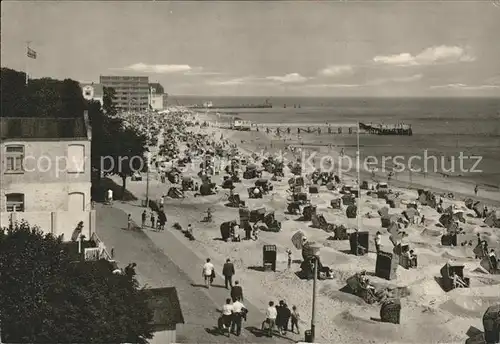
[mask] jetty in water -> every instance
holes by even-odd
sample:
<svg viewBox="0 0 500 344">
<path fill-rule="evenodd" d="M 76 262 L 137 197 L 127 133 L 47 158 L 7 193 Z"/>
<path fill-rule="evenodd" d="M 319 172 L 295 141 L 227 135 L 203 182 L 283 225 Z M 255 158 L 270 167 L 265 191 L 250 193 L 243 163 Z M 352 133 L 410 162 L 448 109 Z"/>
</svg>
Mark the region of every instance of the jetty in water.
<svg viewBox="0 0 500 344">
<path fill-rule="evenodd" d="M 412 130 L 411 125 L 402 124 L 390 125 L 384 125 L 380 124 L 376 125 L 370 124 L 359 123 L 360 129 L 365 131 L 371 134 L 384 135 L 412 136 L 413 134 Z"/>
<path fill-rule="evenodd" d="M 209 109 L 213 110 L 224 109 L 248 109 L 257 108 L 255 109 L 264 108 L 271 108 L 273 107 L 272 102 L 271 104 L 268 98 L 264 103 L 260 104 L 246 104 L 224 105 L 220 105 L 214 104 L 210 101 L 211 102 L 206 102 L 202 104 L 188 106 L 188 108 L 197 109 Z"/>
<path fill-rule="evenodd" d="M 357 124 L 353 125 L 352 123 L 254 123 L 250 121 L 243 121 L 237 119 L 231 123 L 217 123 L 218 127 L 226 129 L 243 130 L 250 130 L 281 133 L 295 133 L 299 134 L 303 133 L 332 134 L 356 134 L 357 128 Z M 380 125 L 376 126 L 372 125 L 367 125 L 363 123 L 359 123 L 359 128 L 360 134 L 385 135 L 389 135 L 412 136 L 412 130 L 410 125 L 400 125 L 386 126 Z M 243 124 L 239 122 L 245 122 Z"/>
</svg>

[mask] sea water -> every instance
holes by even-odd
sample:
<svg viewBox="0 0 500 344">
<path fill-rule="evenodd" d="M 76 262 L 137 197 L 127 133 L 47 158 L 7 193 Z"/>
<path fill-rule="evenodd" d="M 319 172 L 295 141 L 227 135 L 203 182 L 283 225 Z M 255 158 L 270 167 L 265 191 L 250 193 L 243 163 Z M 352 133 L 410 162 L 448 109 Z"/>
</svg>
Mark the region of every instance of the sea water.
<svg viewBox="0 0 500 344">
<path fill-rule="evenodd" d="M 411 156 L 436 156 L 439 166 L 434 166 L 434 159 L 429 159 L 428 168 L 430 173 L 434 172 L 443 173 L 451 177 L 494 188 L 500 188 L 500 98 L 330 98 L 290 97 L 288 98 L 268 98 L 274 108 L 241 108 L 217 110 L 211 110 L 212 113 L 219 112 L 223 116 L 234 116 L 257 123 L 320 123 L 343 124 L 352 123 L 354 128 L 357 122 L 380 124 L 395 124 L 402 123 L 412 125 L 413 136 L 395 136 L 361 135 L 360 139 L 361 155 L 362 159 L 368 156 L 385 157 L 403 156 L 406 162 Z M 261 97 L 173 97 L 175 102 L 182 105 L 200 104 L 209 99 L 215 105 L 263 104 L 267 98 Z M 346 152 L 351 151 L 356 145 L 356 135 L 327 135 L 324 127 L 321 135 L 304 135 L 304 141 L 326 144 L 331 143 L 338 147 L 345 147 Z M 411 166 L 423 166 L 422 160 L 414 159 Z M 459 168 L 458 156 L 463 155 L 463 168 Z M 482 159 L 477 166 L 473 166 L 478 159 Z"/>
</svg>

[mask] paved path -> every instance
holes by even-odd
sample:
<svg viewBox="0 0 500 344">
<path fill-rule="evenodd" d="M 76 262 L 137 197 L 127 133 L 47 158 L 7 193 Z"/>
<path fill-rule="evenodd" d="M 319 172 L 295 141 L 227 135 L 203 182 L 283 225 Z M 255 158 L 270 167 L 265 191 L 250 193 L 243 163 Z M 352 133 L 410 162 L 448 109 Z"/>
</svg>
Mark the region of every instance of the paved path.
<svg viewBox="0 0 500 344">
<path fill-rule="evenodd" d="M 104 241 L 109 251 L 113 246 L 115 254 L 115 259 L 122 265 L 126 265 L 131 262 L 136 262 L 138 278 L 142 285 L 146 284 L 151 287 L 163 287 L 176 286 L 184 314 L 186 324 L 178 326 L 178 343 L 254 343 L 293 342 L 280 337 L 269 338 L 260 336 L 259 331 L 254 331 L 252 327 L 259 327 L 264 316 L 259 309 L 245 302 L 249 312 L 248 321 L 243 325 L 247 330 L 243 331 L 240 337 L 231 336 L 230 338 L 213 335 L 212 330 L 219 315 L 217 308 L 221 307 L 229 292 L 225 288 L 213 287 L 208 290 L 197 285 L 201 283 L 201 268 L 203 261 L 192 252 L 186 245 L 167 230 L 160 233 L 144 230 L 138 230 L 130 231 L 126 230 L 126 213 L 130 213 L 135 221 L 139 224 L 142 208 L 131 204 L 115 203 L 114 207 L 97 205 L 97 220 L 98 236 Z M 218 277 L 217 282 L 223 281 Z M 153 338 L 151 343 L 156 344 Z"/>
</svg>

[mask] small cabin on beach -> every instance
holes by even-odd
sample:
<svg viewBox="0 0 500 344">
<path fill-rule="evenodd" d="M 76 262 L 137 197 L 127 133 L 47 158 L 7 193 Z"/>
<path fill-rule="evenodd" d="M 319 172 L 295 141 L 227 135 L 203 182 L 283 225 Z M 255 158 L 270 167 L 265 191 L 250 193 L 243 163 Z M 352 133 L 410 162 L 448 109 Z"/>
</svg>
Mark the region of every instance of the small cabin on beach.
<svg viewBox="0 0 500 344">
<path fill-rule="evenodd" d="M 234 118 L 231 123 L 231 129 L 235 130 L 244 131 L 250 131 L 252 126 L 252 125 L 251 121 L 245 121 L 239 118 Z"/>
</svg>

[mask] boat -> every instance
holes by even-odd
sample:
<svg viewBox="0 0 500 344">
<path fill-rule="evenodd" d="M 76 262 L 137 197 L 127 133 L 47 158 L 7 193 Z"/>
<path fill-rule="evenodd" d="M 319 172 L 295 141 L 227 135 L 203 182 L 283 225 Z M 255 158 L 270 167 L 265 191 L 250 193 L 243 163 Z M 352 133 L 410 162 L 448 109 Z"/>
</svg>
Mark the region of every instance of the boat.
<svg viewBox="0 0 500 344">
<path fill-rule="evenodd" d="M 250 131 L 252 126 L 252 122 L 250 121 L 245 121 L 239 118 L 235 117 L 232 121 L 231 124 L 231 128 L 232 130 L 245 131 Z"/>
</svg>

